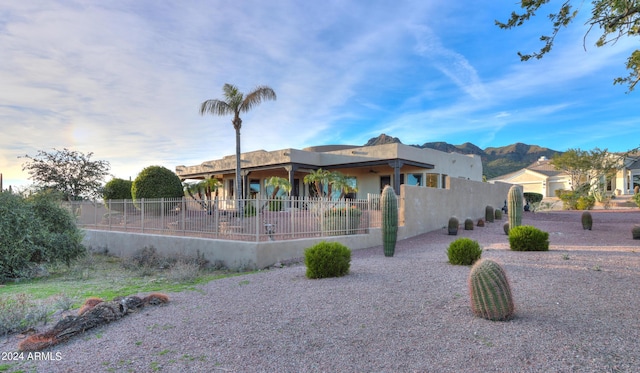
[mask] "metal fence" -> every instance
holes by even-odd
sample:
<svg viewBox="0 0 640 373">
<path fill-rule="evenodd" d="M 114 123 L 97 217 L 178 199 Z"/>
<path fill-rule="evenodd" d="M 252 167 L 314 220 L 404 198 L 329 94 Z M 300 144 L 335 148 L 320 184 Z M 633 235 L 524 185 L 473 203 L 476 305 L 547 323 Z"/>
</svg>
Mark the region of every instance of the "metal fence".
<svg viewBox="0 0 640 373">
<path fill-rule="evenodd" d="M 250 241 L 283 240 L 291 239 L 367 233 L 369 228 L 381 226 L 381 214 L 379 204 L 379 195 L 369 195 L 367 199 L 356 199 L 336 200 L 290 197 L 279 199 L 261 199 L 201 200 L 187 197 L 171 199 L 111 200 L 105 202 L 93 201 L 70 202 L 69 207 L 77 217 L 78 225 L 83 228 L 171 235 Z"/>
</svg>

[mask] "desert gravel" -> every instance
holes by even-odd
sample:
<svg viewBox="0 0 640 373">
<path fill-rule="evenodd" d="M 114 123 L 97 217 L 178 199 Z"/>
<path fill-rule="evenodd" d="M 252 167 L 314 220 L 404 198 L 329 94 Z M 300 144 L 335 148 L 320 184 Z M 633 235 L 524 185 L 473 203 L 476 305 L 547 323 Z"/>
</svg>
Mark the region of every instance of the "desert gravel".
<svg viewBox="0 0 640 373">
<path fill-rule="evenodd" d="M 45 351 L 44 360 L 9 363 L 8 371 L 67 372 L 640 372 L 640 241 L 631 239 L 631 227 L 640 221 L 640 212 L 636 210 L 593 211 L 593 231 L 582 230 L 579 212 L 524 213 L 523 224 L 533 225 L 550 233 L 549 252 L 511 252 L 503 229 L 504 219 L 451 237 L 443 229 L 398 242 L 394 258 L 384 258 L 381 247 L 353 251 L 350 273 L 346 277 L 317 280 L 306 279 L 304 264 L 297 263 L 252 274 L 212 281 L 193 292 L 170 293 L 171 303 L 165 306 L 150 307 Z M 470 310 L 467 282 L 469 267 L 448 265 L 445 250 L 451 241 L 464 236 L 478 241 L 484 249 L 482 257 L 494 259 L 503 265 L 512 285 L 517 316 L 509 322 L 493 322 L 475 317 Z M 17 336 L 1 340 L 0 351 L 16 351 Z"/>
</svg>

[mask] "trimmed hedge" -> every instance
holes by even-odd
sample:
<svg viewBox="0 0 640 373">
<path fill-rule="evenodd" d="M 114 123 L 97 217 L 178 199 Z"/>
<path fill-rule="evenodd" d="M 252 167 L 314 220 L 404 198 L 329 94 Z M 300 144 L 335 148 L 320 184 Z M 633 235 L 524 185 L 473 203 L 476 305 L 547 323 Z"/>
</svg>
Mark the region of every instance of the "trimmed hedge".
<svg viewBox="0 0 640 373">
<path fill-rule="evenodd" d="M 511 250 L 516 251 L 548 251 L 549 247 L 549 234 L 532 226 L 518 226 L 510 229 L 508 234 L 509 236 L 509 241 Z"/>
<path fill-rule="evenodd" d="M 449 246 L 447 252 L 449 263 L 456 265 L 473 265 L 481 256 L 482 250 L 478 242 L 467 238 L 461 238 L 453 241 Z"/>
<path fill-rule="evenodd" d="M 348 274 L 350 268 L 351 250 L 339 242 L 329 242 L 323 241 L 313 246 L 305 249 L 304 256 L 305 264 L 307 268 L 306 273 L 306 277 L 313 279 L 332 277 L 340 277 Z"/>
</svg>

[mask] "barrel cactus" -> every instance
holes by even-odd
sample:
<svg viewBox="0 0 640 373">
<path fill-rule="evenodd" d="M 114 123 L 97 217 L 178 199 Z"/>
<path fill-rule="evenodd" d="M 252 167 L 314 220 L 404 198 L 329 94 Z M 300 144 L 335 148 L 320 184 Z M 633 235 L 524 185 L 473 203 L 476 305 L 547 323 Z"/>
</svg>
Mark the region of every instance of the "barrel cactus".
<svg viewBox="0 0 640 373">
<path fill-rule="evenodd" d="M 487 259 L 481 259 L 475 263 L 471 269 L 468 282 L 471 301 L 471 307 L 474 314 L 483 318 L 494 321 L 503 321 L 512 318 L 515 312 L 515 308 L 509 283 L 506 274 L 501 266 L 494 261 Z"/>
<path fill-rule="evenodd" d="M 392 187 L 387 185 L 383 190 L 380 199 L 382 218 L 382 222 L 381 226 L 384 254 L 385 256 L 390 257 L 394 255 L 397 238 L 398 224 L 398 206 L 397 197 Z"/>
<path fill-rule="evenodd" d="M 585 211 L 584 213 L 583 211 L 581 218 L 582 226 L 584 230 L 590 230 L 592 229 L 593 221 L 591 213 L 587 211 Z"/>
<path fill-rule="evenodd" d="M 518 226 L 522 225 L 523 199 L 523 195 L 521 187 L 514 184 L 508 191 L 508 218 L 511 229 Z"/>
<path fill-rule="evenodd" d="M 495 216 L 494 213 L 494 208 L 491 206 L 486 206 L 485 209 L 485 221 L 488 223 L 493 223 L 494 221 Z"/>
<path fill-rule="evenodd" d="M 640 225 L 635 225 L 632 229 L 632 238 L 635 239 L 640 239 Z"/>
<path fill-rule="evenodd" d="M 451 235 L 457 235 L 459 226 L 459 220 L 455 217 L 451 217 L 448 222 L 448 234 Z"/>
<path fill-rule="evenodd" d="M 468 218 L 464 220 L 464 229 L 467 230 L 473 230 L 474 228 L 474 223 L 472 219 Z"/>
</svg>

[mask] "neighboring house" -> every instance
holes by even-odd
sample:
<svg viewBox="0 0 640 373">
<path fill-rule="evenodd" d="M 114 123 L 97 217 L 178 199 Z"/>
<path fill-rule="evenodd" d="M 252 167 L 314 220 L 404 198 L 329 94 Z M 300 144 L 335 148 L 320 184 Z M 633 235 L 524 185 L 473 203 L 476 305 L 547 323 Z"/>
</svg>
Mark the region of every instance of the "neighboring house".
<svg viewBox="0 0 640 373">
<path fill-rule="evenodd" d="M 567 173 L 555 169 L 550 160 L 543 156 L 537 161 L 527 167 L 512 173 L 488 180 L 493 182 L 497 181 L 520 185 L 522 186 L 524 192 L 538 193 L 546 197 L 555 197 L 555 191 L 560 189 L 567 190 L 572 190 L 571 177 Z M 633 189 L 635 185 L 640 185 L 640 159 L 633 157 L 629 157 L 624 160 L 625 167 L 623 167 L 617 172 L 616 177 L 606 180 L 606 188 L 607 192 L 618 195 L 633 194 Z"/>
<path fill-rule="evenodd" d="M 447 176 L 476 181 L 482 181 L 482 169 L 481 158 L 476 155 L 465 155 L 457 153 L 447 153 L 431 149 L 424 149 L 397 143 L 369 146 L 332 145 L 311 147 L 300 150 L 291 148 L 273 151 L 260 150 L 241 154 L 242 175 L 245 193 L 249 197 L 256 195 L 266 196 L 270 191 L 265 187 L 265 180 L 274 175 L 288 179 L 292 186 L 291 196 L 309 196 L 309 188 L 303 181 L 304 177 L 311 172 L 320 168 L 331 171 L 338 171 L 351 178 L 353 185 L 357 190 L 356 198 L 366 198 L 367 194 L 379 194 L 385 185 L 392 185 L 398 194 L 400 184 L 416 185 L 426 187 L 443 188 Z M 176 173 L 183 181 L 210 178 L 220 178 L 222 188 L 217 192 L 221 198 L 233 198 L 235 171 L 235 154 L 216 160 L 206 161 L 199 165 L 191 166 L 176 166 Z"/>
</svg>

